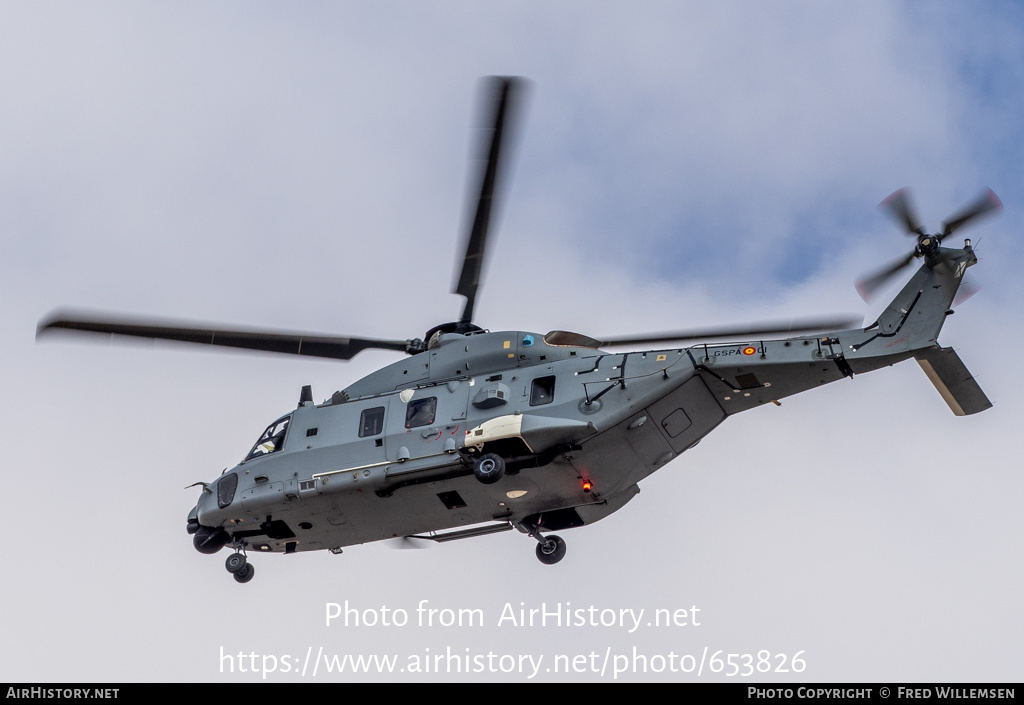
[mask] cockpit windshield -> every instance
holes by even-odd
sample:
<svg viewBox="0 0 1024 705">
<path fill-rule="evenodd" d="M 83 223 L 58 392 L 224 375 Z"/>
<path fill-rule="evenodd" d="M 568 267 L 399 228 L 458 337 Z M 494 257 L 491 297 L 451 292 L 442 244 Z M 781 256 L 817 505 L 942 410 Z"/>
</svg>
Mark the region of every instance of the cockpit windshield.
<svg viewBox="0 0 1024 705">
<path fill-rule="evenodd" d="M 279 419 L 267 427 L 243 462 L 268 455 L 283 449 L 285 434 L 291 416 Z"/>
</svg>

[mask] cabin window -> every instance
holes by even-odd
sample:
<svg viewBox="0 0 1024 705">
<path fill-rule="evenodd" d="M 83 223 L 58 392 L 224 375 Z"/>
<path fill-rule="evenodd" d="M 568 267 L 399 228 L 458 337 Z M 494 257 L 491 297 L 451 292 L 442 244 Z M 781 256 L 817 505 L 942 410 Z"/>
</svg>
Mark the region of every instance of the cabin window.
<svg viewBox="0 0 1024 705">
<path fill-rule="evenodd" d="M 420 426 L 428 425 L 434 422 L 436 411 L 437 397 L 424 398 L 426 399 L 412 400 L 408 404 L 405 428 L 412 428 Z"/>
<path fill-rule="evenodd" d="M 383 426 L 385 407 L 375 407 L 362 411 L 360 419 L 359 436 L 366 437 L 379 435 L 383 431 Z"/>
<path fill-rule="evenodd" d="M 290 417 L 285 417 L 276 421 L 267 428 L 260 437 L 246 458 L 246 461 L 271 454 L 281 450 L 283 448 L 286 431 Z"/>
<path fill-rule="evenodd" d="M 549 376 L 533 380 L 530 399 L 530 405 L 533 406 L 548 404 L 553 401 L 553 397 L 555 385 L 555 376 Z"/>
</svg>

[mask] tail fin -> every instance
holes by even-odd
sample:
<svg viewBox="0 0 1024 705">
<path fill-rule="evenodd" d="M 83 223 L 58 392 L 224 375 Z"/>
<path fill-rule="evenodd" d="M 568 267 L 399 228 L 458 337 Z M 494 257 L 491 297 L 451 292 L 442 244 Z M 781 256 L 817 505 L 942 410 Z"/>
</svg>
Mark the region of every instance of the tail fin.
<svg viewBox="0 0 1024 705">
<path fill-rule="evenodd" d="M 959 287 L 965 270 L 978 261 L 969 245 L 962 250 L 941 248 L 936 255 L 930 256 L 880 316 L 876 323 L 879 335 L 884 338 L 894 338 L 901 343 L 906 342 L 904 349 L 923 350 L 937 345 L 937 338 Z"/>
<path fill-rule="evenodd" d="M 993 406 L 953 348 L 940 348 L 937 338 L 959 287 L 965 270 L 978 261 L 968 242 L 962 250 L 942 248 L 927 257 L 924 264 L 893 300 L 875 323 L 863 331 L 874 335 L 863 341 L 850 345 L 849 363 L 854 372 L 869 371 L 911 357 L 915 358 L 953 412 L 959 416 L 972 415 Z"/>
<path fill-rule="evenodd" d="M 974 378 L 970 373 L 953 348 L 943 348 L 936 346 L 915 352 L 915 357 L 921 367 L 953 412 L 959 416 L 970 415 L 989 409 L 992 405 Z"/>
</svg>

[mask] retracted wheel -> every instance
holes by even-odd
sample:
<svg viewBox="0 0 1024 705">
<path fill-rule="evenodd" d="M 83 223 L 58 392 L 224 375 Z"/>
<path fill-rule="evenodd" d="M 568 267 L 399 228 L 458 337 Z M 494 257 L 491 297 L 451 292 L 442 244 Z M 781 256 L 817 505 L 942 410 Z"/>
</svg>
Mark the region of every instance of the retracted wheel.
<svg viewBox="0 0 1024 705">
<path fill-rule="evenodd" d="M 537 558 L 543 563 L 547 565 L 552 565 L 558 562 L 565 556 L 566 550 L 566 545 L 563 539 L 555 535 L 550 535 L 539 541 L 536 550 Z"/>
<path fill-rule="evenodd" d="M 239 583 L 248 583 L 253 577 L 255 572 L 254 567 L 250 564 L 246 563 L 243 568 L 234 574 L 234 579 Z"/>
<path fill-rule="evenodd" d="M 237 574 L 245 568 L 247 564 L 247 560 L 245 555 L 241 553 L 235 553 L 227 557 L 225 563 L 225 567 L 228 572 L 233 574 Z"/>
<path fill-rule="evenodd" d="M 481 456 L 475 461 L 474 468 L 474 476 L 481 482 L 485 484 L 492 484 L 501 479 L 505 472 L 505 462 L 499 455 L 492 453 L 488 453 Z"/>
</svg>

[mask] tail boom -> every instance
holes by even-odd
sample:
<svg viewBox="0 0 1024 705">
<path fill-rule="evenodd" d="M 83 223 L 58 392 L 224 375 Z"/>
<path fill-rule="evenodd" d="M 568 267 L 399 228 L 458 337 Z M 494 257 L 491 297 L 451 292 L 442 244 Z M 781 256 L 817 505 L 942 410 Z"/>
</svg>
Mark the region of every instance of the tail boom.
<svg viewBox="0 0 1024 705">
<path fill-rule="evenodd" d="M 893 300 L 875 323 L 865 328 L 829 332 L 811 336 L 771 341 L 750 341 L 738 344 L 691 347 L 687 353 L 726 414 L 736 413 L 835 381 L 885 367 L 912 358 L 917 360 L 956 415 L 969 415 L 988 409 L 992 405 L 954 350 L 938 346 L 937 339 L 966 269 L 978 261 L 968 244 L 961 250 L 941 248 L 929 256 L 908 283 Z"/>
</svg>

